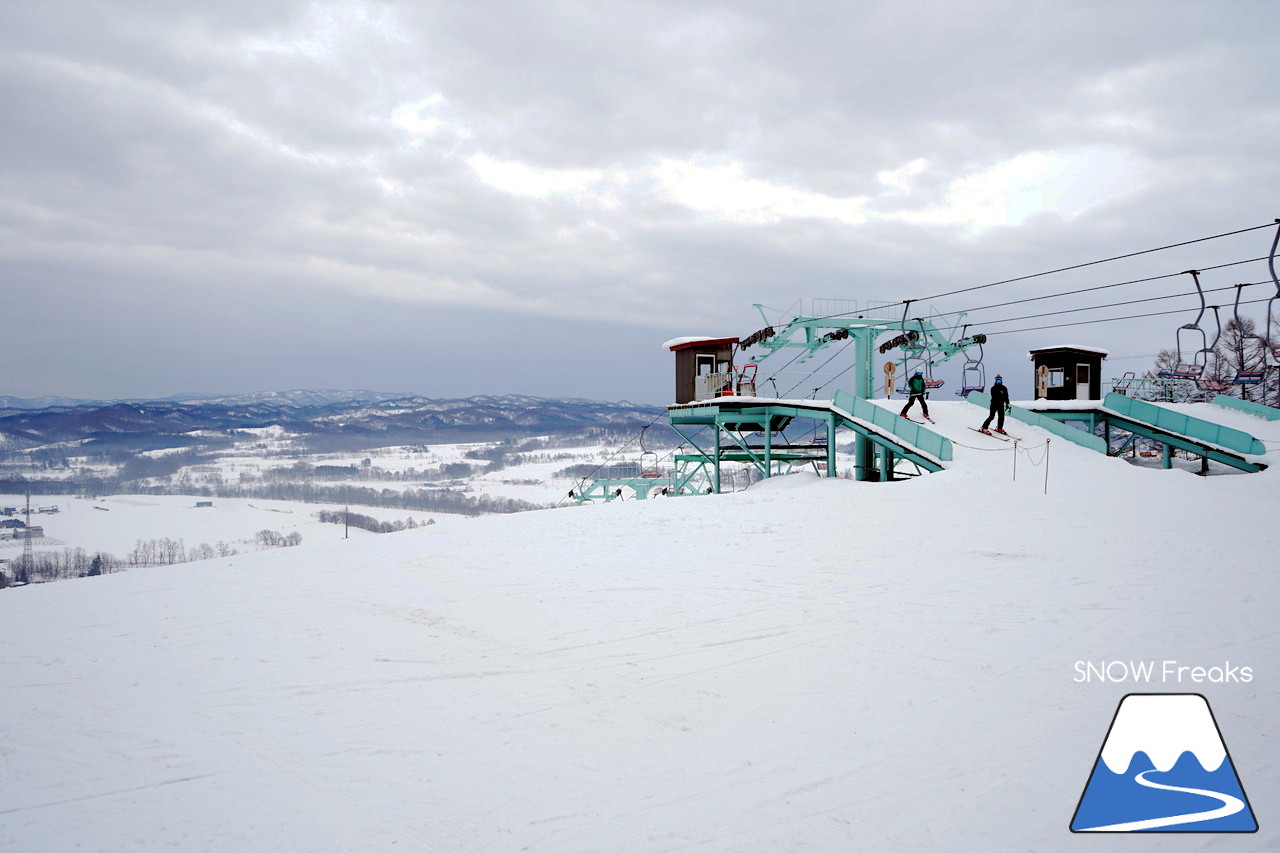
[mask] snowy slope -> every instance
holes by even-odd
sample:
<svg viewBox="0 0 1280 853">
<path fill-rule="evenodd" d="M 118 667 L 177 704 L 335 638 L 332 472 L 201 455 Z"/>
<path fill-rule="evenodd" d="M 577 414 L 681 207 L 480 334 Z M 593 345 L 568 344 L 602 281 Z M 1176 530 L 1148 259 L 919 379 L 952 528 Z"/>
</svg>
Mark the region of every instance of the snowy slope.
<svg viewBox="0 0 1280 853">
<path fill-rule="evenodd" d="M 0 850 L 40 850 L 841 851 L 1070 850 L 1083 843 L 1066 829 L 1120 697 L 1136 690 L 1204 693 L 1262 826 L 1257 836 L 1163 836 L 1161 849 L 1273 849 L 1280 841 L 1273 815 L 1280 796 L 1280 747 L 1272 729 L 1278 688 L 1277 472 L 1203 479 L 1179 470 L 1146 470 L 1055 440 L 1046 495 L 1042 462 L 966 429 L 982 420 L 976 405 L 934 405 L 940 430 L 966 444 L 947 471 L 901 483 L 871 485 L 795 474 L 732 495 L 607 504 L 470 520 L 413 531 L 0 592 L 0 678 L 9 730 L 0 745 Z M 1119 659 L 1253 667 L 1251 683 L 1077 684 L 1075 662 Z M 1130 849 L 1132 841 L 1091 836 L 1089 846 Z M 1018 426 L 1025 445 L 1038 444 L 1036 431 Z"/>
</svg>

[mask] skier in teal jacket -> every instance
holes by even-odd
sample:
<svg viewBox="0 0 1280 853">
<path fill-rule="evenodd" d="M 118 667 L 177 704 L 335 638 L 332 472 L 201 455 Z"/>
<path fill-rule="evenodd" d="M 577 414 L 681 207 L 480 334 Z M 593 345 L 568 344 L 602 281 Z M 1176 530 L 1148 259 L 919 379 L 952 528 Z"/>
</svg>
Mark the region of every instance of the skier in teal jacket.
<svg viewBox="0 0 1280 853">
<path fill-rule="evenodd" d="M 909 395 L 908 401 L 900 413 L 902 417 L 908 418 L 907 413 L 915 402 L 919 400 L 925 418 L 930 418 L 925 396 L 926 388 L 925 381 L 921 372 L 917 371 L 908 381 L 907 388 Z"/>
</svg>

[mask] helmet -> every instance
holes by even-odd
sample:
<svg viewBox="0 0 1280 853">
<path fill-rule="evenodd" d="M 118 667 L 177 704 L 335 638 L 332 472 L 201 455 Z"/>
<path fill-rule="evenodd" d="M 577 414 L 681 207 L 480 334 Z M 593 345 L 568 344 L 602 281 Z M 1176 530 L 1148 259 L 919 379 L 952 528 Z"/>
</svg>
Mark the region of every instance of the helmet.
<svg viewBox="0 0 1280 853">
<path fill-rule="evenodd" d="M 914 376 L 922 376 L 922 374 L 920 371 L 916 371 L 913 375 Z"/>
<path fill-rule="evenodd" d="M 995 381 L 1000 382 L 998 381 L 1002 381 L 1002 377 L 999 375 L 998 374 L 995 378 Z"/>
</svg>

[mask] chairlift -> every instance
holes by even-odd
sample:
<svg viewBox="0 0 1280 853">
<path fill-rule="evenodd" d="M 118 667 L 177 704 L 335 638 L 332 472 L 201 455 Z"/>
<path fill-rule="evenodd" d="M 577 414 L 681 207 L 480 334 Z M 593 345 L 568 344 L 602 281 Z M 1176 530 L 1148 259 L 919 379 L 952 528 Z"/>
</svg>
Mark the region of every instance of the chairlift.
<svg viewBox="0 0 1280 853">
<path fill-rule="evenodd" d="M 903 363 L 903 381 L 906 382 L 914 372 L 909 367 L 909 362 L 914 360 L 919 362 L 919 370 L 923 375 L 926 391 L 931 391 L 940 388 L 945 384 L 945 380 L 935 379 L 932 375 L 933 357 L 928 344 L 928 336 L 924 327 L 924 319 L 916 318 L 919 325 L 920 355 L 912 357 L 909 349 L 904 348 Z M 910 394 L 907 387 L 896 389 L 901 394 Z"/>
<path fill-rule="evenodd" d="M 1277 293 L 1268 300 L 1266 311 L 1267 320 L 1266 331 L 1266 338 L 1273 358 L 1280 363 L 1280 334 L 1273 335 L 1271 331 L 1272 321 L 1273 305 L 1280 297 L 1280 280 L 1277 276 L 1275 264 L 1277 248 L 1280 243 L 1280 228 L 1279 226 L 1268 257 L 1268 266 L 1269 272 Z M 1275 221 L 1280 226 L 1280 218 Z"/>
<path fill-rule="evenodd" d="M 1135 371 L 1126 371 L 1121 378 L 1115 381 L 1112 391 L 1122 396 L 1129 396 L 1136 393 L 1140 384 Z"/>
<path fill-rule="evenodd" d="M 1230 388 L 1229 384 L 1215 377 L 1219 370 L 1211 371 L 1208 376 L 1204 376 L 1204 371 L 1208 369 L 1210 356 L 1214 359 L 1215 368 L 1220 368 L 1220 357 L 1216 351 L 1216 347 L 1221 337 L 1222 329 L 1219 312 L 1219 305 L 1207 306 L 1213 310 L 1217 329 L 1217 333 L 1212 343 L 1208 343 L 1206 334 L 1206 345 L 1194 355 L 1197 365 L 1202 355 L 1203 359 L 1201 376 L 1196 381 L 1197 388 L 1206 392 L 1220 393 Z"/>
<path fill-rule="evenodd" d="M 1250 370 L 1238 369 L 1230 383 L 1234 385 L 1255 385 L 1261 383 L 1264 378 L 1267 340 L 1263 337 L 1256 334 L 1245 334 L 1244 325 L 1239 315 L 1239 306 L 1242 290 L 1245 285 L 1237 283 L 1236 287 L 1237 291 L 1234 306 L 1234 314 L 1238 332 L 1242 340 L 1250 338 L 1261 341 L 1264 348 L 1263 357 L 1263 369 L 1257 370 Z M 1242 351 L 1242 360 L 1245 355 Z"/>
<path fill-rule="evenodd" d="M 1161 370 L 1158 374 L 1161 378 L 1189 379 L 1198 381 L 1206 366 L 1198 360 L 1197 356 L 1209 349 L 1207 335 L 1199 324 L 1207 307 L 1203 291 L 1198 278 L 1198 271 L 1189 269 L 1186 273 L 1192 275 L 1200 301 L 1200 309 L 1194 321 L 1180 326 L 1176 332 L 1175 340 L 1177 358 L 1174 369 Z M 1183 361 L 1183 331 L 1196 331 L 1202 335 L 1201 347 L 1195 353 L 1190 361 Z"/>
<path fill-rule="evenodd" d="M 985 392 L 985 368 L 983 364 L 983 340 L 977 340 L 978 354 L 976 360 L 967 348 L 964 351 L 966 361 L 962 367 L 962 387 L 956 391 L 956 395 L 966 398 L 972 392 Z M 985 339 L 982 335 L 974 337 Z M 961 332 L 967 331 L 967 327 Z"/>
<path fill-rule="evenodd" d="M 756 396 L 756 382 L 759 365 L 755 362 L 749 362 L 738 369 L 737 390 L 738 395 L 745 396 Z"/>
<path fill-rule="evenodd" d="M 644 437 L 648 424 L 641 429 L 640 442 L 642 451 L 639 464 L 640 474 L 641 478 L 659 478 L 661 475 L 657 453 L 646 449 L 644 443 Z"/>
</svg>

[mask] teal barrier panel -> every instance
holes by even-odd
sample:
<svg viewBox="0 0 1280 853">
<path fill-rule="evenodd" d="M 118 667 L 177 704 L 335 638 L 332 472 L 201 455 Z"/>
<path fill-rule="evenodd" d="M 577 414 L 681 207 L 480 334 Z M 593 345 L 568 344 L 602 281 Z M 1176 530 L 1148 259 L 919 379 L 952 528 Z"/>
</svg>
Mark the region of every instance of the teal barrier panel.
<svg viewBox="0 0 1280 853">
<path fill-rule="evenodd" d="M 883 430 L 901 439 L 903 443 L 909 445 L 942 461 L 951 461 L 953 457 L 952 445 L 949 439 L 910 420 L 903 418 L 889 410 L 842 390 L 837 390 L 834 396 L 834 405 L 857 418 L 871 423 Z"/>
<path fill-rule="evenodd" d="M 1034 411 L 1015 406 L 1011 406 L 1009 417 L 1032 426 L 1039 428 L 1096 452 L 1106 454 L 1108 450 L 1107 443 L 1103 438 L 1085 430 L 1075 428 Z M 965 396 L 968 401 L 980 406 L 985 410 L 990 410 L 990 396 L 983 392 L 974 391 Z"/>
<path fill-rule="evenodd" d="M 1216 395 L 1211 402 L 1215 405 L 1240 411 L 1272 421 L 1280 420 L 1280 409 L 1256 403 L 1225 395 Z"/>
<path fill-rule="evenodd" d="M 1237 453 L 1251 455 L 1263 455 L 1266 449 L 1260 440 L 1243 431 L 1223 426 L 1145 402 L 1132 399 L 1112 392 L 1108 394 L 1103 402 L 1105 407 L 1123 416 L 1167 432 L 1207 444 L 1231 450 Z"/>
</svg>

